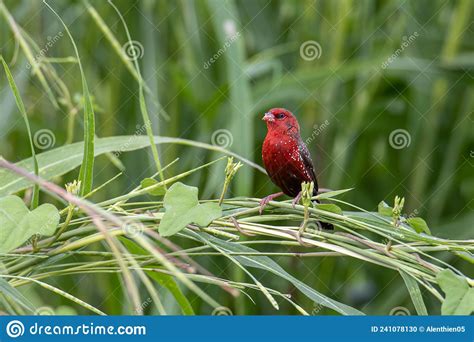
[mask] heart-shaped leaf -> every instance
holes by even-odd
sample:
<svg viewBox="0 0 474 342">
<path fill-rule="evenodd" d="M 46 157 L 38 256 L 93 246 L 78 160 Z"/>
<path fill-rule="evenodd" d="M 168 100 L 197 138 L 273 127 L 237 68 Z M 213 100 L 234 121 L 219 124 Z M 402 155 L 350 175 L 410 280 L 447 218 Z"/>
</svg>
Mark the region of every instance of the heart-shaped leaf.
<svg viewBox="0 0 474 342">
<path fill-rule="evenodd" d="M 470 287 L 467 281 L 463 278 L 456 275 L 449 269 L 445 269 L 438 273 L 437 278 L 437 282 L 445 294 L 445 298 L 442 304 L 441 311 L 443 315 L 470 315 L 474 310 L 474 288 Z"/>
<path fill-rule="evenodd" d="M 33 235 L 37 234 L 47 236 L 51 236 L 55 231 L 60 219 L 60 216 L 57 208 L 50 204 L 44 204 L 38 207 L 34 211 L 29 211 L 23 201 L 18 196 L 7 196 L 0 199 L 0 253 L 6 253 L 20 246 Z"/>
<path fill-rule="evenodd" d="M 164 187 L 160 186 L 160 187 L 153 188 L 148 191 L 149 194 L 153 196 L 162 196 L 166 193 L 166 189 Z M 155 185 L 158 184 L 158 181 L 152 178 L 145 178 L 141 183 L 141 187 L 144 189 Z"/>
<path fill-rule="evenodd" d="M 186 227 L 189 223 L 194 223 L 200 226 L 207 226 L 215 219 L 219 218 L 222 214 L 221 207 L 216 203 L 211 203 L 199 204 L 198 199 L 198 188 L 190 186 L 177 182 L 169 188 L 164 197 L 164 201 L 165 213 L 159 226 L 159 231 L 162 236 L 170 236 L 175 234 Z"/>
</svg>

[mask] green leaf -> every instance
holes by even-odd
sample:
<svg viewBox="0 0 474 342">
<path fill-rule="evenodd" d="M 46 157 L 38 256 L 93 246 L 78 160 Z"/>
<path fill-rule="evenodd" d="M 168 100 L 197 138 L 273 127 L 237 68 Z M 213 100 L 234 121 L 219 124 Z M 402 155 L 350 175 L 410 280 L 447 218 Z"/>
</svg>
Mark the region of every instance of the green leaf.
<svg viewBox="0 0 474 342">
<path fill-rule="evenodd" d="M 25 107 L 17 87 L 12 74 L 7 64 L 1 55 L 0 56 L 9 84 L 15 98 L 16 103 L 18 108 L 24 119 L 27 130 L 32 157 L 35 175 L 38 175 L 39 171 L 39 168 L 37 160 L 31 131 L 27 114 Z M 31 203 L 31 208 L 34 209 L 38 206 L 39 200 L 39 185 L 35 183 Z"/>
<path fill-rule="evenodd" d="M 383 216 L 385 216 L 392 217 L 393 209 L 393 208 L 389 206 L 386 202 L 382 201 L 381 201 L 378 206 L 378 213 Z"/>
<path fill-rule="evenodd" d="M 236 255 L 235 258 L 243 265 L 264 270 L 274 274 L 290 282 L 304 294 L 313 301 L 338 312 L 345 315 L 364 315 L 361 311 L 334 300 L 317 291 L 288 273 L 275 262 L 267 256 L 256 256 Z M 257 251 L 249 247 L 239 244 L 222 240 L 205 233 L 200 233 L 192 231 L 185 231 L 194 237 L 199 239 L 206 243 L 207 240 L 220 247 L 228 253 L 256 253 Z"/>
<path fill-rule="evenodd" d="M 221 207 L 216 203 L 211 203 L 199 204 L 198 199 L 198 188 L 189 186 L 179 182 L 172 185 L 166 193 L 164 197 L 164 203 L 165 213 L 159 226 L 159 231 L 162 236 L 170 236 L 175 234 L 183 229 L 190 223 L 195 223 L 201 226 L 207 226 L 215 219 L 219 218 L 222 214 Z"/>
<path fill-rule="evenodd" d="M 179 286 L 174 280 L 172 276 L 166 274 L 154 272 L 147 272 L 147 274 L 159 284 L 167 289 L 173 296 L 176 300 L 180 307 L 184 315 L 195 315 L 194 311 L 189 301 L 185 295 L 184 295 Z"/>
<path fill-rule="evenodd" d="M 412 217 L 414 218 L 409 218 L 406 220 L 409 225 L 418 233 L 420 233 L 424 232 L 427 234 L 431 235 L 431 232 L 425 220 L 419 217 Z"/>
<path fill-rule="evenodd" d="M 466 279 L 462 277 L 455 275 L 453 271 L 446 269 L 438 273 L 437 278 L 437 282 L 445 294 L 445 298 L 442 304 L 441 311 L 442 315 L 470 315 L 474 310 L 474 288 L 470 287 Z"/>
<path fill-rule="evenodd" d="M 408 290 L 413 303 L 418 315 L 428 315 L 418 283 L 414 277 L 403 271 L 399 270 L 402 277 Z"/>
<path fill-rule="evenodd" d="M 16 289 L 9 284 L 6 280 L 2 279 L 0 274 L 0 293 L 1 293 L 5 296 L 10 298 L 17 303 L 23 307 L 31 312 L 34 312 L 34 308 L 32 304 L 29 300 L 25 297 Z"/>
<path fill-rule="evenodd" d="M 160 186 L 149 190 L 148 193 L 149 194 L 155 196 L 162 196 L 166 193 L 166 189 L 165 188 Z M 141 185 L 142 188 L 147 188 L 155 185 L 159 183 L 158 181 L 152 178 L 144 178 L 146 179 L 142 180 Z"/>
<path fill-rule="evenodd" d="M 344 189 L 338 190 L 322 193 L 316 196 L 317 199 L 322 199 L 335 197 L 339 195 L 350 191 L 354 189 L 352 188 L 347 188 L 349 189 Z"/>
<path fill-rule="evenodd" d="M 67 26 L 62 19 L 57 13 L 46 1 L 45 4 L 56 16 L 63 26 L 69 37 L 74 49 L 81 77 L 81 81 L 83 90 L 84 106 L 84 142 L 85 140 L 83 156 L 81 165 L 79 179 L 81 182 L 81 188 L 80 193 L 82 197 L 87 194 L 92 190 L 94 161 L 95 125 L 95 116 L 92 102 L 85 75 L 82 65 L 77 46 Z"/>
<path fill-rule="evenodd" d="M 342 209 L 338 206 L 334 204 L 317 204 L 316 203 L 315 208 L 326 211 L 341 215 L 343 215 L 343 213 Z"/>
<path fill-rule="evenodd" d="M 0 199 L 0 253 L 6 253 L 20 246 L 25 242 L 33 235 L 37 234 L 47 236 L 51 236 L 55 231 L 60 219 L 60 216 L 57 208 L 50 204 L 43 204 L 30 212 L 22 200 L 16 196 L 7 196 Z"/>
</svg>

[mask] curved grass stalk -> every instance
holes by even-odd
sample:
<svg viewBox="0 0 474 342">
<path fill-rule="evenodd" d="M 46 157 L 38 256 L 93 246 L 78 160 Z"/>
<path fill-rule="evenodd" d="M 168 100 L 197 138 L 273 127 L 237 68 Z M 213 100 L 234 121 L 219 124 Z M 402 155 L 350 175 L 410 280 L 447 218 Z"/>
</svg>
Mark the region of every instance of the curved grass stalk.
<svg viewBox="0 0 474 342">
<path fill-rule="evenodd" d="M 144 81 L 141 75 L 140 69 L 137 58 L 133 58 L 135 68 L 136 72 L 139 76 L 139 100 L 140 108 L 145 126 L 146 131 L 150 141 L 150 145 L 155 163 L 158 172 L 160 176 L 161 181 L 164 182 L 165 180 L 157 147 L 154 142 L 154 137 L 153 130 L 149 116 L 145 98 L 144 93 Z M 128 41 L 128 44 L 132 45 L 133 44 L 131 36 L 126 23 L 122 15 L 118 9 L 111 0 L 108 0 L 108 2 L 113 8 L 116 12 L 120 19 L 122 23 L 126 33 Z M 165 182 L 162 186 L 166 189 L 167 187 Z"/>
<path fill-rule="evenodd" d="M 91 305 L 70 294 L 55 287 L 51 285 L 35 279 L 28 277 L 9 275 L 4 275 L 0 274 L 0 277 L 6 278 L 23 280 L 28 282 L 32 282 L 54 293 L 58 294 L 71 301 L 97 314 L 102 315 L 106 315 L 105 313 Z"/>
</svg>

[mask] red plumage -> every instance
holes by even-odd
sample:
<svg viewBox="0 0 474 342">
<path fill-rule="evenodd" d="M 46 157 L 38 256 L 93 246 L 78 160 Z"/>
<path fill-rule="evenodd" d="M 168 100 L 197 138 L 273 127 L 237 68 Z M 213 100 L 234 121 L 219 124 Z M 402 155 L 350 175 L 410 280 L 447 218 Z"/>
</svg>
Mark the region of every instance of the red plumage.
<svg viewBox="0 0 474 342">
<path fill-rule="evenodd" d="M 278 186 L 287 195 L 293 197 L 297 197 L 301 190 L 301 182 L 314 182 L 314 195 L 316 195 L 318 190 L 318 185 L 313 165 L 310 154 L 300 135 L 300 128 L 297 120 L 291 112 L 282 108 L 275 108 L 267 112 L 263 118 L 266 122 L 268 130 L 262 149 L 262 156 L 264 165 L 272 182 Z"/>
</svg>

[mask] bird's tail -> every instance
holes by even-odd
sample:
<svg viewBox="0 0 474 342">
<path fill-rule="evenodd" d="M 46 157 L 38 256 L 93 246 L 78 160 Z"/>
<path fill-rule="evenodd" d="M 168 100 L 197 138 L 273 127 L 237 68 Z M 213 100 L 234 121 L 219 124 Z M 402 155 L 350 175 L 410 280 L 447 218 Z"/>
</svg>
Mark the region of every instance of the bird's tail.
<svg viewBox="0 0 474 342">
<path fill-rule="evenodd" d="M 334 230 L 334 226 L 332 224 L 325 222 L 319 221 L 319 225 L 320 224 L 322 229 L 325 230 Z M 318 200 L 313 201 L 317 204 L 318 204 L 321 202 Z"/>
</svg>

